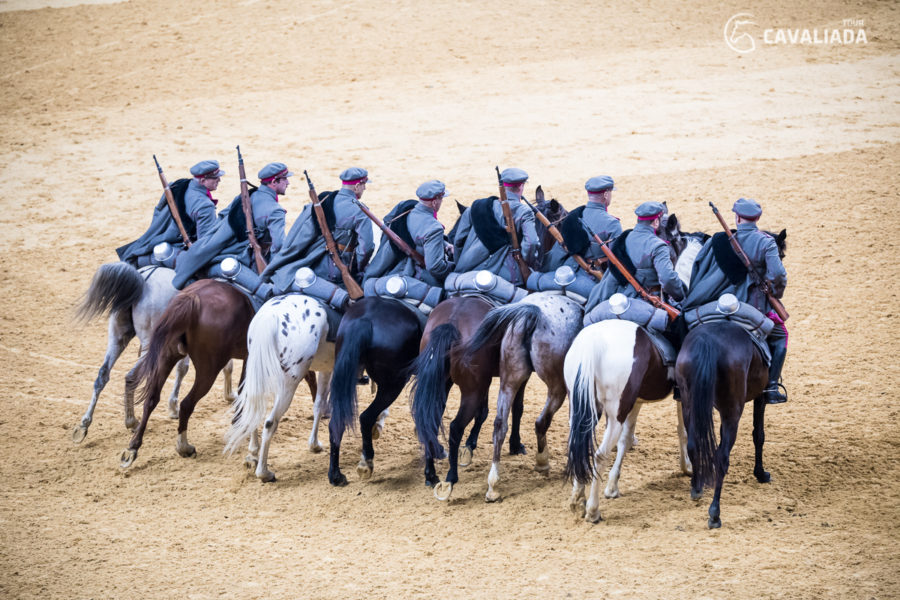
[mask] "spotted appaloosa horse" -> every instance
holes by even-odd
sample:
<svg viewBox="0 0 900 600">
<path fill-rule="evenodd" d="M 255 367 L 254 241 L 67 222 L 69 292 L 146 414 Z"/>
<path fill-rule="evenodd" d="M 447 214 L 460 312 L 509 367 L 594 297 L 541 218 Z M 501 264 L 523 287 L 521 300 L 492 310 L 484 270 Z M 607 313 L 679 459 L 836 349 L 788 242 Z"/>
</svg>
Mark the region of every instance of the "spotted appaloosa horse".
<svg viewBox="0 0 900 600">
<path fill-rule="evenodd" d="M 546 436 L 553 417 L 565 400 L 567 390 L 563 370 L 564 359 L 571 343 L 582 327 L 583 309 L 578 303 L 557 292 L 542 292 L 529 295 L 521 302 L 492 309 L 485 317 L 471 338 L 460 346 L 459 351 L 463 364 L 475 369 L 476 356 L 483 347 L 499 347 L 499 354 L 490 351 L 489 356 L 497 356 L 499 361 L 495 368 L 499 371 L 500 383 L 493 433 L 493 457 L 485 500 L 491 502 L 499 500 L 498 484 L 501 452 L 508 428 L 509 413 L 514 401 L 523 391 L 532 371 L 547 385 L 547 397 L 544 408 L 534 425 L 537 439 L 536 471 L 547 473 L 550 468 Z M 448 481 L 444 487 L 453 488 L 448 473 Z"/>
<path fill-rule="evenodd" d="M 229 284 L 214 280 L 201 280 L 186 287 L 173 298 L 153 332 L 147 352 L 137 364 L 135 378 L 137 382 L 144 382 L 140 400 L 144 402 L 143 416 L 128 447 L 121 455 L 121 468 L 130 467 L 136 459 L 150 415 L 158 403 L 161 389 L 171 369 L 187 355 L 195 365 L 196 375 L 194 384 L 180 405 L 176 450 L 183 457 L 196 456 L 196 449 L 187 442 L 187 424 L 196 404 L 210 389 L 218 372 L 233 358 L 245 360 L 247 356 L 247 329 L 254 313 L 252 305 L 245 295 Z"/>
<path fill-rule="evenodd" d="M 72 431 L 73 442 L 78 444 L 86 438 L 100 394 L 108 382 L 112 368 L 130 341 L 137 335 L 140 345 L 139 354 L 143 354 L 148 346 L 152 331 L 163 312 L 177 292 L 172 285 L 174 270 L 166 268 L 151 266 L 138 270 L 126 262 L 116 262 L 102 265 L 95 273 L 90 286 L 77 310 L 77 315 L 85 320 L 109 313 L 107 350 L 93 387 L 93 393 L 88 409 L 77 426 Z M 137 387 L 136 365 L 126 374 L 124 400 L 125 424 L 128 429 L 134 429 L 138 422 L 134 415 L 134 393 Z M 177 404 L 181 382 L 188 369 L 189 359 L 185 356 L 177 365 L 174 385 L 168 400 L 169 417 L 178 419 Z M 235 395 L 232 389 L 232 375 L 233 365 L 230 360 L 223 368 L 226 400 L 233 402 Z"/>
</svg>

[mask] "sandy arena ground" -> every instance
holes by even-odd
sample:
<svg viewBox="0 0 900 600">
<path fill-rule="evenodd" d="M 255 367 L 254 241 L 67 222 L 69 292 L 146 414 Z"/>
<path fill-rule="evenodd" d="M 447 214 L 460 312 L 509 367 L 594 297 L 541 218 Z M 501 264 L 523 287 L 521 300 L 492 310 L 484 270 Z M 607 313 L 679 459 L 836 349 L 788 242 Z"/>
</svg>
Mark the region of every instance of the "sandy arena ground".
<svg viewBox="0 0 900 600">
<path fill-rule="evenodd" d="M 23 3 L 0 3 L 0 191 L 2 195 L 0 354 L 0 596 L 12 598 L 404 598 L 887 598 L 900 596 L 900 434 L 898 430 L 898 246 L 900 170 L 900 6 L 893 2 L 616 3 L 331 1 L 134 1 L 21 11 Z M 427 179 L 442 178 L 462 203 L 495 192 L 494 165 L 519 165 L 570 209 L 584 201 L 583 180 L 610 173 L 618 183 L 611 210 L 630 227 L 635 205 L 648 199 L 665 200 L 689 230 L 717 231 L 708 200 L 726 210 L 740 195 L 758 198 L 765 208 L 761 226 L 788 230 L 790 345 L 785 374 L 791 402 L 768 409 L 765 460 L 773 481 L 763 486 L 754 479 L 750 418 L 745 416 L 722 498 L 723 529 L 706 529 L 708 500 L 690 501 L 688 480 L 679 474 L 673 401 L 645 406 L 638 424 L 639 445 L 624 461 L 620 499 L 601 501 L 604 522 L 592 526 L 567 511 L 569 486 L 563 479 L 568 405 L 550 428 L 551 476 L 535 473 L 533 424 L 546 390 L 536 379 L 529 384 L 522 430 L 529 456 L 503 458 L 502 504 L 483 502 L 491 450 L 489 420 L 479 449 L 448 503 L 439 503 L 425 487 L 406 394 L 395 404 L 382 439 L 376 442 L 375 478 L 365 484 L 356 479 L 359 437 L 346 438 L 342 460 L 351 484 L 338 490 L 326 482 L 328 456 L 307 451 L 312 406 L 304 386 L 278 432 L 269 460 L 279 482 L 263 485 L 221 449 L 228 409 L 219 384 L 199 406 L 189 430 L 199 456 L 183 460 L 174 451 L 175 423 L 157 409 L 135 467 L 121 471 L 118 457 L 130 438 L 122 423 L 123 376 L 138 351 L 134 342 L 116 367 L 84 444 L 74 446 L 69 433 L 86 408 L 106 343 L 106 321 L 76 325 L 71 311 L 99 264 L 115 260 L 114 248 L 143 233 L 160 188 L 150 155 L 157 153 L 171 181 L 200 159 L 217 158 L 228 172 L 216 196 L 227 200 L 239 190 L 234 146 L 240 143 L 251 174 L 274 159 L 309 171 L 321 189 L 334 186 L 346 165 L 365 165 L 374 176 L 364 199 L 381 215 Z M 862 20 L 868 44 L 848 45 L 764 45 L 765 28 L 842 28 L 843 19 Z M 722 29 L 732 14 L 751 12 L 757 50 L 742 55 L 726 47 Z M 306 199 L 304 181 L 296 177 L 284 203 L 293 221 Z M 455 216 L 449 203 L 440 216 L 449 226 Z"/>
</svg>

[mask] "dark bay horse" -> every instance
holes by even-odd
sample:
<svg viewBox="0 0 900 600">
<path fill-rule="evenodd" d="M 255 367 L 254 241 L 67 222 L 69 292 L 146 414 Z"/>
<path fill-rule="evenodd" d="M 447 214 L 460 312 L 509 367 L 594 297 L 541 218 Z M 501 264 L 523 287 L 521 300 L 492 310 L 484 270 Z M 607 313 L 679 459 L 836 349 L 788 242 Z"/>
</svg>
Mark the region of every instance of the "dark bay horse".
<svg viewBox="0 0 900 600">
<path fill-rule="evenodd" d="M 165 309 L 177 291 L 172 285 L 174 270 L 166 268 L 151 266 L 139 270 L 125 262 L 103 264 L 96 272 L 77 310 L 77 315 L 85 321 L 109 313 L 107 350 L 93 386 L 93 394 L 88 408 L 78 425 L 72 431 L 73 442 L 77 444 L 85 440 L 100 395 L 109 380 L 111 371 L 117 360 L 133 338 L 137 337 L 140 343 L 139 355 L 143 354 L 147 347 L 154 327 Z M 137 387 L 136 365 L 126 374 L 124 400 L 125 424 L 128 429 L 134 429 L 137 424 L 134 414 L 134 394 Z M 169 414 L 170 418 L 177 418 L 177 402 L 181 382 L 188 369 L 189 358 L 185 357 L 177 366 L 174 385 L 168 401 Z M 232 364 L 229 360 L 224 369 L 225 394 L 227 401 L 232 401 L 235 395 L 232 390 Z"/>
<path fill-rule="evenodd" d="M 766 404 L 763 394 L 768 378 L 768 369 L 746 330 L 728 320 L 698 325 L 686 336 L 677 360 L 675 375 L 682 394 L 681 400 L 687 432 L 687 448 L 693 468 L 691 483 L 691 498 L 700 499 L 704 486 L 715 486 L 714 496 L 709 508 L 708 528 L 721 528 L 720 511 L 720 497 L 724 478 L 729 468 L 729 456 L 736 439 L 739 421 L 746 403 L 753 400 L 753 440 L 755 448 L 754 476 L 761 483 L 768 483 L 771 475 L 764 470 L 762 456 L 764 440 L 764 416 Z M 721 421 L 720 430 L 720 441 L 717 446 L 714 428 L 713 406 L 719 411 Z"/>
<path fill-rule="evenodd" d="M 233 358 L 244 360 L 247 356 L 247 330 L 254 313 L 250 300 L 233 286 L 216 280 L 201 280 L 188 286 L 173 298 L 164 312 L 152 334 L 147 351 L 136 367 L 136 383 L 144 382 L 140 400 L 144 402 L 143 416 L 128 447 L 121 455 L 121 468 L 130 468 L 137 456 L 149 418 L 159 401 L 162 387 L 172 368 L 187 355 L 194 364 L 196 372 L 194 384 L 180 404 L 176 450 L 183 457 L 196 456 L 195 448 L 188 443 L 186 433 L 188 421 L 198 401 L 209 391 L 219 371 Z"/>
<path fill-rule="evenodd" d="M 346 485 L 347 480 L 340 470 L 340 447 L 344 431 L 355 426 L 357 407 L 357 375 L 363 368 L 378 388 L 372 403 L 358 417 L 362 441 L 362 456 L 356 470 L 361 480 L 368 480 L 373 474 L 374 462 L 373 434 L 377 432 L 376 421 L 400 394 L 410 377 L 410 366 L 417 356 L 423 328 L 414 308 L 399 300 L 376 297 L 366 297 L 351 305 L 344 314 L 337 333 L 334 366 L 330 395 L 331 417 L 329 424 L 330 453 L 329 482 L 337 486 Z"/>
</svg>

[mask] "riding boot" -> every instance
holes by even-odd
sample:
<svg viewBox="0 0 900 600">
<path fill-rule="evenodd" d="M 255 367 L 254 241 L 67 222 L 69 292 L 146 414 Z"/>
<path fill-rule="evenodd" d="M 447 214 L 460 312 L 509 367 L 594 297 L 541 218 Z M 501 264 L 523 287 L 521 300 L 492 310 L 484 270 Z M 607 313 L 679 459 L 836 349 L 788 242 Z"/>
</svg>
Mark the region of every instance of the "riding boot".
<svg viewBox="0 0 900 600">
<path fill-rule="evenodd" d="M 787 401 L 787 397 L 786 393 L 781 393 L 779 388 L 784 389 L 780 382 L 782 369 L 786 356 L 786 339 L 782 339 L 768 340 L 772 357 L 769 372 L 768 383 L 764 392 L 767 404 L 779 404 Z"/>
</svg>

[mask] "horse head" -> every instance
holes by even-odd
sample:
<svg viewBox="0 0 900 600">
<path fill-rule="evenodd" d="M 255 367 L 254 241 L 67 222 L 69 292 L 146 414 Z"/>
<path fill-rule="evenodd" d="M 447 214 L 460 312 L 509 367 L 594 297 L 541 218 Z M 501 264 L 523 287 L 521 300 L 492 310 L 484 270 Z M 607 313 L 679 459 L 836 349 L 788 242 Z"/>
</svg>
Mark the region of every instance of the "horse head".
<svg viewBox="0 0 900 600">
<path fill-rule="evenodd" d="M 554 226 L 558 226 L 561 221 L 568 215 L 568 211 L 555 199 L 546 200 L 544 191 L 540 185 L 536 188 L 535 195 L 535 205 L 539 212 L 545 216 Z M 536 233 L 540 241 L 541 253 L 541 259 L 552 247 L 555 242 L 555 238 L 550 234 L 548 229 L 537 219 L 535 225 Z"/>
</svg>

